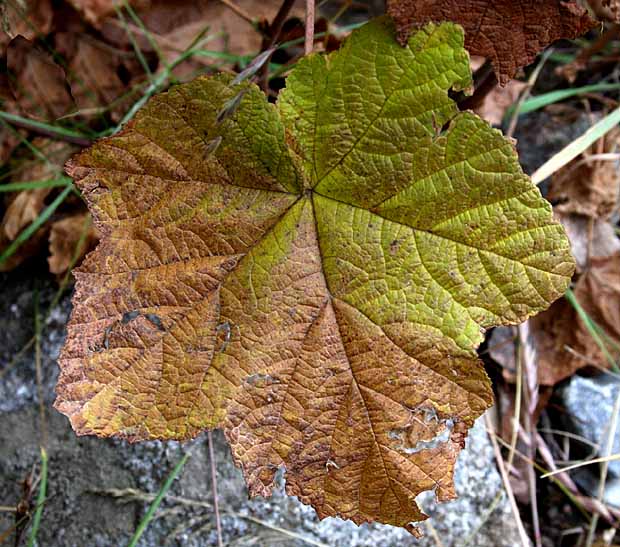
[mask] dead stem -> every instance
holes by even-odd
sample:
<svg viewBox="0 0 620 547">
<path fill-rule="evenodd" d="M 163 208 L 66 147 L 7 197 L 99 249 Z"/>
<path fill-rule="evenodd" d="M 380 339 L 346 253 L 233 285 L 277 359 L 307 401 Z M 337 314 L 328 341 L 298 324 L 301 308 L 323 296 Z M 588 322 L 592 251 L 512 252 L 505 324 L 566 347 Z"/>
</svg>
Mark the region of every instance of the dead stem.
<svg viewBox="0 0 620 547">
<path fill-rule="evenodd" d="M 315 4 L 314 0 L 306 0 L 306 8 L 305 31 L 305 37 L 304 50 L 306 56 L 312 53 L 314 44 L 314 35 L 315 13 Z"/>
<path fill-rule="evenodd" d="M 507 494 L 510 506 L 517 525 L 518 531 L 523 547 L 529 547 L 530 543 L 522 522 L 519 511 L 510 482 L 504 461 L 497 441 L 494 434 L 494 429 L 488 411 L 484 416 L 486 426 L 489 437 L 492 443 L 495 456 L 497 463 Z"/>
<path fill-rule="evenodd" d="M 219 508 L 217 484 L 217 477 L 214 452 L 213 445 L 212 432 L 208 430 L 207 434 L 209 454 L 211 475 L 212 487 L 214 506 L 214 511 L 216 524 L 218 547 L 223 547 L 223 543 L 221 523 Z"/>
<path fill-rule="evenodd" d="M 250 14 L 238 6 L 230 0 L 219 0 L 236 14 L 240 17 L 248 22 L 253 25 L 256 20 Z"/>
</svg>

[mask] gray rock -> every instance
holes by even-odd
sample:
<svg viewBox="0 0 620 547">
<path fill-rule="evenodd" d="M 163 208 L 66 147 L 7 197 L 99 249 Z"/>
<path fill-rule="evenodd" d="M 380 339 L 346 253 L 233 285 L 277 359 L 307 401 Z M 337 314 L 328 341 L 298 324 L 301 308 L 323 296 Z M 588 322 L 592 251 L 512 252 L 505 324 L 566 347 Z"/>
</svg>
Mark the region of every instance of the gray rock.
<svg viewBox="0 0 620 547">
<path fill-rule="evenodd" d="M 620 392 L 620 379 L 608 374 L 602 374 L 592 378 L 587 378 L 576 375 L 564 386 L 560 393 L 567 412 L 568 420 L 567 427 L 571 429 L 577 434 L 598 446 L 597 456 L 603 456 L 612 422 L 615 401 Z M 614 460 L 609 463 L 604 495 L 604 501 L 620 508 L 620 460 Z M 599 471 L 598 466 L 588 466 L 573 473 L 574 480 L 594 497 L 598 497 Z M 620 422 L 616 426 L 611 453 L 616 454 L 620 452 Z M 615 418 L 620 420 L 620 415 Z"/>
<path fill-rule="evenodd" d="M 611 375 L 604 374 L 591 378 L 574 375 L 568 384 L 562 389 L 561 394 L 565 407 L 571 420 L 571 426 L 576 433 L 599 446 L 599 456 L 604 450 L 612 418 L 612 414 L 615 400 L 620 391 L 620 381 Z M 616 460 L 609 463 L 608 473 L 611 477 L 620 478 L 620 461 Z M 620 453 L 620 424 L 618 422 L 612 448 L 612 453 Z"/>
</svg>

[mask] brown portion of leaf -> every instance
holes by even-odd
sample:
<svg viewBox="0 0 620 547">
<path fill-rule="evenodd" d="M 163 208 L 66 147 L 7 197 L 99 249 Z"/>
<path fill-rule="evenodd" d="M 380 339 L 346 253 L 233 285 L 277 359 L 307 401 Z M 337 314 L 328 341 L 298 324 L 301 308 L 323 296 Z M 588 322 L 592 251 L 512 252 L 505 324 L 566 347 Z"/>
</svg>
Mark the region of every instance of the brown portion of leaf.
<svg viewBox="0 0 620 547">
<path fill-rule="evenodd" d="M 264 149 L 245 150 L 245 132 L 250 126 L 274 139 L 273 110 L 248 111 L 244 117 L 214 126 L 215 116 L 234 93 L 226 84 L 230 77 L 199 80 L 154 98 L 122 133 L 79 155 L 68 168 L 90 204 L 96 224 L 104 238 L 95 254 L 89 255 L 76 273 L 76 305 L 68 330 L 70 335 L 62 355 L 63 371 L 57 390 L 64 395 L 57 407 L 71 417 L 75 430 L 103 435 L 119 434 L 129 438 L 193 436 L 222 419 L 222 411 L 212 407 L 221 395 L 210 401 L 203 392 L 201 383 L 214 355 L 214 332 L 224 332 L 218 325 L 221 282 L 243 254 L 267 233 L 296 197 L 283 192 L 280 176 L 290 185 L 296 178 L 283 147 L 281 162 L 272 150 L 274 164 L 263 163 Z M 215 149 L 209 145 L 223 131 L 224 137 Z M 84 405 L 93 418 L 85 419 Z M 252 97 L 262 97 L 255 88 Z M 189 103 L 186 92 L 194 97 Z"/>
<path fill-rule="evenodd" d="M 500 83 L 504 85 L 514 76 L 518 68 L 530 64 L 541 50 L 559 38 L 576 38 L 595 26 L 596 22 L 589 17 L 585 9 L 571 1 L 553 0 L 388 0 L 388 11 L 396 23 L 399 41 L 404 44 L 413 30 L 429 22 L 451 21 L 462 25 L 465 30 L 465 45 L 471 54 L 481 55 L 491 60 Z"/>
<path fill-rule="evenodd" d="M 614 129 L 591 147 L 591 149 L 568 164 L 553 176 L 548 195 L 549 199 L 561 201 L 555 208 L 559 213 L 574 213 L 594 218 L 606 219 L 618 208 L 620 201 L 620 175 L 617 158 L 596 159 L 596 154 L 617 153 L 620 136 L 620 131 Z"/>
<path fill-rule="evenodd" d="M 74 110 L 74 103 L 67 84 L 64 71 L 59 65 L 55 63 L 51 55 L 41 50 L 22 36 L 18 36 L 10 42 L 7 48 L 7 68 L 9 72 L 9 84 L 14 96 L 22 111 L 29 115 L 47 120 L 54 120 Z"/>
</svg>

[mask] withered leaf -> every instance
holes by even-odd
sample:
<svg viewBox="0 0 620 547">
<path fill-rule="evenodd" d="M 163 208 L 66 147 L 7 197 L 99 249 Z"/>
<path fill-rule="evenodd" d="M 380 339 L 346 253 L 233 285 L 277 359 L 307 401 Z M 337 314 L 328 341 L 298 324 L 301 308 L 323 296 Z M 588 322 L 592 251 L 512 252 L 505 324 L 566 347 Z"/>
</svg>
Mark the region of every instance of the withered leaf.
<svg viewBox="0 0 620 547">
<path fill-rule="evenodd" d="M 546 202 L 520 169 L 512 144 L 473 113 L 459 113 L 447 90 L 469 87 L 472 78 L 460 28 L 452 24 L 430 25 L 411 37 L 407 48 L 398 46 L 390 19 L 381 18 L 354 32 L 340 50 L 327 56 L 311 55 L 298 62 L 275 106 L 249 82 L 231 86 L 232 76 L 201 78 L 153 98 L 121 135 L 100 142 L 74 159 L 68 169 L 87 199 L 103 240 L 77 273 L 75 305 L 62 355 L 56 407 L 69 417 L 77 433 L 140 439 L 186 439 L 215 426 L 223 427 L 252 494 L 270 494 L 278 467 L 286 467 L 287 492 L 314 506 L 321 517 L 337 515 L 357 522 L 377 521 L 405 527 L 425 518 L 413 498 L 431 488 L 440 500 L 454 498 L 453 467 L 470 425 L 492 402 L 489 381 L 474 351 L 488 326 L 515 323 L 544 308 L 564 292 L 574 268 L 568 241 Z M 219 115 L 242 92 L 243 98 L 228 116 Z"/>
<path fill-rule="evenodd" d="M 585 153 L 581 155 L 554 174 L 548 193 L 549 199 L 560 201 L 556 206 L 556 211 L 563 213 L 573 213 L 594 218 L 608 219 L 620 204 L 620 177 L 617 158 L 602 157 L 598 154 L 608 154 L 612 156 L 617 152 L 620 141 L 620 130 L 614 129 L 597 142 Z"/>
<path fill-rule="evenodd" d="M 67 83 L 65 73 L 61 66 L 57 64 L 49 53 L 41 50 L 33 43 L 21 36 L 17 36 L 7 45 L 7 66 L 9 77 L 9 83 L 14 97 L 21 110 L 28 115 L 47 120 L 54 120 L 70 112 L 76 108 Z"/>
<path fill-rule="evenodd" d="M 490 59 L 500 83 L 504 85 L 514 76 L 518 68 L 530 64 L 539 52 L 554 41 L 563 38 L 572 38 L 582 35 L 597 24 L 589 16 L 586 10 L 572 1 L 556 0 L 388 0 L 388 11 L 396 21 L 398 39 L 404 44 L 412 31 L 429 22 L 451 21 L 462 25 L 465 31 L 465 46 L 469 52 Z"/>
</svg>

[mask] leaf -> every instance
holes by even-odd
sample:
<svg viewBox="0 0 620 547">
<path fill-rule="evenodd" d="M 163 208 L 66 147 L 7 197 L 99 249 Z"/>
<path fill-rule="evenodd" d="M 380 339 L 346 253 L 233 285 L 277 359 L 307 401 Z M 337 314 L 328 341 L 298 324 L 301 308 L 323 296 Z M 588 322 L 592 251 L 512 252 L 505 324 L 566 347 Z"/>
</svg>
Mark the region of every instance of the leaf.
<svg viewBox="0 0 620 547">
<path fill-rule="evenodd" d="M 553 175 L 549 191 L 549 199 L 561 201 L 555 208 L 559 213 L 575 213 L 596 219 L 600 218 L 605 219 L 610 217 L 616 209 L 620 198 L 620 177 L 618 170 L 617 158 L 615 154 L 620 142 L 620 130 L 614 128 L 595 143 L 583 154 L 579 156 Z M 598 154 L 608 154 L 602 157 Z"/>
<path fill-rule="evenodd" d="M 67 84 L 64 70 L 57 64 L 49 53 L 40 50 L 31 42 L 21 36 L 17 36 L 7 45 L 7 65 L 10 86 L 14 97 L 23 112 L 43 120 L 54 120 L 74 110 L 75 105 Z"/>
<path fill-rule="evenodd" d="M 490 59 L 500 83 L 504 85 L 515 75 L 518 68 L 530 64 L 545 47 L 559 39 L 568 39 L 580 36 L 595 26 L 596 22 L 589 17 L 586 10 L 571 1 L 555 0 L 388 0 L 388 12 L 396 21 L 398 39 L 404 45 L 412 30 L 430 22 L 452 21 L 463 26 L 466 40 L 465 46 L 471 54 L 480 55 Z"/>
<path fill-rule="evenodd" d="M 25 0 L 18 2 L 3 2 L 0 5 L 0 49 L 3 54 L 8 43 L 15 37 L 20 35 L 26 39 L 31 40 L 35 38 L 39 35 L 45 35 L 52 31 L 54 14 L 51 0 Z"/>
<path fill-rule="evenodd" d="M 413 499 L 419 493 L 433 488 L 441 501 L 455 497 L 452 477 L 455 459 L 474 420 L 492 403 L 490 384 L 475 351 L 487 326 L 515 323 L 544 308 L 565 291 L 574 267 L 563 228 L 552 219 L 550 207 L 520 168 L 512 144 L 474 114 L 459 113 L 447 90 L 468 87 L 471 77 L 461 29 L 452 24 L 430 25 L 413 36 L 405 49 L 396 44 L 392 23 L 383 17 L 354 32 L 339 51 L 328 56 L 312 55 L 298 62 L 275 106 L 251 83 L 230 87 L 231 76 L 201 78 L 152 99 L 121 135 L 102 141 L 73 160 L 68 169 L 87 199 L 103 240 L 77 273 L 75 304 L 62 357 L 56 407 L 70 418 L 77 433 L 140 439 L 187 439 L 210 427 L 222 426 L 252 494 L 269 495 L 278 467 L 286 467 L 287 491 L 315 507 L 320 517 L 336 515 L 360 523 L 374 520 L 416 530 L 409 524 L 425 518 Z"/>
</svg>

